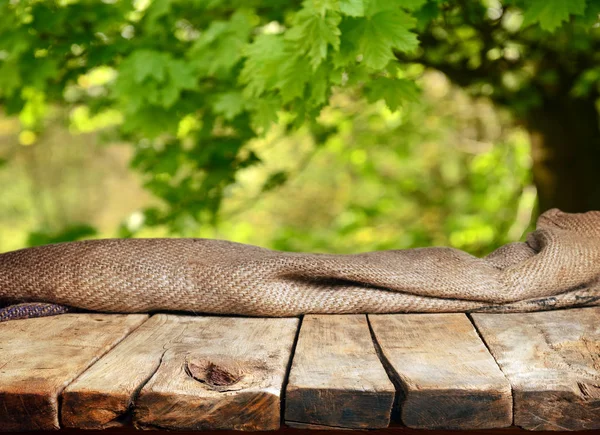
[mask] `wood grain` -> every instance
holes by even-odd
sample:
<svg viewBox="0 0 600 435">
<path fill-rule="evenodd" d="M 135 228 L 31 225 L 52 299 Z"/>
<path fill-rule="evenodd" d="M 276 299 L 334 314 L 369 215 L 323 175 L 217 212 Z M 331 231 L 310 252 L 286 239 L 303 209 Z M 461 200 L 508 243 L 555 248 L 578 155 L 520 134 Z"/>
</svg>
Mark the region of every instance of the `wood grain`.
<svg viewBox="0 0 600 435">
<path fill-rule="evenodd" d="M 174 328 L 179 333 L 162 344 L 164 350 L 155 373 L 141 390 L 135 404 L 133 420 L 136 427 L 141 428 L 210 430 L 215 429 L 259 430 L 274 430 L 280 427 L 281 392 L 299 321 L 294 318 L 188 317 L 169 316 L 168 321 L 162 328 Z M 126 360 L 124 364 L 137 364 L 134 358 Z"/>
<path fill-rule="evenodd" d="M 399 388 L 399 403 L 402 422 L 411 428 L 434 429 L 481 429 L 506 427 L 512 424 L 512 399 L 510 385 L 481 340 L 465 314 L 403 314 L 399 315 L 368 315 L 377 342 L 388 365 L 391 376 Z"/>
<path fill-rule="evenodd" d="M 285 421 L 287 425 L 299 428 L 383 428 L 389 425 L 395 390 L 378 358 L 371 338 L 366 316 L 362 315 L 306 315 L 303 320 L 286 391 L 285 410 Z"/>
<path fill-rule="evenodd" d="M 130 418 L 134 400 L 140 389 L 156 371 L 168 345 L 177 342 L 185 328 L 188 318 L 163 314 L 158 314 L 153 316 L 102 358 L 65 389 L 62 395 L 62 422 L 65 427 L 89 429 L 103 429 L 109 427 L 128 425 Z"/>
<path fill-rule="evenodd" d="M 531 430 L 577 430 L 600 429 L 600 307 L 530 313 L 508 314 L 472 314 L 473 320 L 500 366 L 512 384 L 514 397 L 514 421 L 516 425 Z"/>
<path fill-rule="evenodd" d="M 0 431 L 48 430 L 59 428 L 59 403 L 58 396 L 65 387 L 106 352 L 147 319 L 147 315 L 64 314 L 59 316 L 10 321 L 0 324 Z"/>
</svg>

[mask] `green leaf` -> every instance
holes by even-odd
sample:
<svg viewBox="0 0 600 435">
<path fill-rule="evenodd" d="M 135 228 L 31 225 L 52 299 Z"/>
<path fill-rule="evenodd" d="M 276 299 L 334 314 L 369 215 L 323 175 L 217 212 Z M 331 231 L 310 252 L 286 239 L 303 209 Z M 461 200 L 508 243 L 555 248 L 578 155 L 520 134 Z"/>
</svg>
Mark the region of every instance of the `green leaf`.
<svg viewBox="0 0 600 435">
<path fill-rule="evenodd" d="M 598 25 L 600 22 L 600 0 L 588 0 L 587 5 L 584 16 L 577 19 L 577 24 L 581 25 L 587 30 L 593 28 L 594 25 Z"/>
<path fill-rule="evenodd" d="M 315 9 L 309 8 L 304 8 L 296 15 L 295 24 L 286 34 L 286 40 L 294 42 L 297 50 L 303 54 L 307 54 L 310 59 L 311 65 L 314 71 L 327 56 L 329 44 L 337 51 L 339 49 L 341 32 L 338 27 L 342 17 L 336 12 L 329 11 L 325 14 L 320 14 Z"/>
<path fill-rule="evenodd" d="M 275 86 L 280 92 L 283 102 L 286 103 L 297 97 L 302 97 L 303 95 L 306 84 L 311 78 L 311 70 L 305 59 L 290 52 L 287 52 L 288 57 L 281 63 L 279 70 L 279 78 Z"/>
<path fill-rule="evenodd" d="M 277 112 L 281 106 L 281 102 L 278 98 L 271 97 L 267 98 L 262 98 L 255 102 L 254 109 L 252 116 L 252 124 L 255 130 L 260 133 L 266 133 L 271 127 L 273 123 L 277 121 Z"/>
<path fill-rule="evenodd" d="M 370 80 L 372 76 L 368 68 L 362 63 L 358 63 L 350 67 L 346 68 L 347 82 L 345 83 L 349 86 L 360 85 L 366 83 Z"/>
<path fill-rule="evenodd" d="M 538 23 L 542 29 L 549 31 L 553 31 L 563 23 L 569 20 L 571 15 L 582 15 L 586 7 L 586 0 L 528 0 L 525 4 L 523 24 L 526 26 L 531 24 Z"/>
<path fill-rule="evenodd" d="M 342 14 L 353 17 L 363 17 L 365 12 L 364 7 L 364 0 L 340 0 L 339 7 Z"/>
<path fill-rule="evenodd" d="M 228 74 L 232 69 L 242 58 L 244 49 L 257 19 L 255 15 L 245 10 L 239 10 L 234 13 L 229 21 L 213 21 L 206 30 L 202 32 L 188 53 L 189 58 L 196 66 L 200 74 L 205 76 L 224 75 Z"/>
<path fill-rule="evenodd" d="M 121 65 L 115 88 L 117 94 L 129 112 L 137 111 L 147 103 L 168 108 L 176 103 L 182 91 L 186 89 L 194 89 L 197 85 L 197 78 L 193 66 L 189 63 L 180 59 L 174 59 L 170 53 L 161 52 L 150 50 L 139 50 L 132 53 Z"/>
<path fill-rule="evenodd" d="M 399 5 L 403 8 L 409 10 L 409 11 L 413 11 L 417 10 L 421 8 L 426 4 L 428 0 L 402 0 Z"/>
<path fill-rule="evenodd" d="M 335 68 L 341 68 L 356 63 L 356 58 L 359 53 L 360 35 L 361 37 L 362 28 L 360 25 L 362 19 L 344 19 L 340 26 L 342 36 L 339 50 L 332 56 L 332 62 Z"/>
<path fill-rule="evenodd" d="M 393 111 L 397 110 L 406 101 L 414 102 L 419 101 L 420 91 L 415 82 L 410 80 L 384 77 L 379 77 L 372 80 L 369 84 L 366 90 L 367 97 L 369 102 L 375 102 L 383 99 L 390 110 Z"/>
<path fill-rule="evenodd" d="M 127 133 L 134 133 L 143 137 L 149 138 L 153 138 L 166 133 L 176 135 L 179 122 L 179 118 L 173 110 L 166 110 L 157 107 L 147 106 L 127 115 L 122 126 L 123 131 Z"/>
<path fill-rule="evenodd" d="M 174 60 L 170 60 L 167 67 L 170 79 L 179 90 L 188 89 L 194 89 L 197 83 L 197 79 L 193 67 L 184 61 L 175 59 Z"/>
<path fill-rule="evenodd" d="M 424 31 L 427 27 L 431 21 L 438 17 L 440 13 L 439 5 L 434 1 L 429 0 L 424 6 L 414 12 L 413 12 L 412 16 L 416 18 L 417 22 L 416 26 L 419 32 Z"/>
<path fill-rule="evenodd" d="M 281 61 L 284 57 L 284 40 L 278 35 L 264 34 L 258 36 L 245 50 L 246 59 L 242 70 L 240 74 L 240 82 L 246 84 L 244 94 L 249 97 L 257 97 L 264 93 L 266 89 L 271 89 L 275 85 L 277 78 L 277 72 Z"/>
<path fill-rule="evenodd" d="M 310 97 L 310 101 L 313 105 L 318 106 L 327 102 L 327 98 L 329 87 L 329 83 L 328 79 L 330 71 L 326 64 L 322 64 L 315 73 L 310 83 L 311 89 Z"/>
<path fill-rule="evenodd" d="M 394 57 L 393 50 L 408 52 L 413 51 L 418 45 L 417 35 L 409 30 L 416 24 L 416 20 L 401 10 L 389 10 L 380 12 L 368 18 L 354 20 L 354 26 L 349 37 L 354 40 L 354 44 L 359 47 L 359 51 L 362 55 L 365 64 L 369 67 L 378 70 L 383 69 Z"/>
<path fill-rule="evenodd" d="M 165 83 L 155 92 L 148 95 L 148 101 L 153 104 L 161 106 L 165 108 L 171 107 L 176 101 L 179 95 L 179 90 L 174 82 L 170 81 Z"/>
<path fill-rule="evenodd" d="M 142 83 L 146 78 L 150 77 L 155 79 L 161 83 L 164 79 L 169 60 L 167 54 L 152 50 L 144 50 L 146 49 L 133 52 L 122 64 L 122 68 L 125 69 L 130 68 L 134 72 L 133 77 L 137 83 Z"/>
<path fill-rule="evenodd" d="M 155 0 L 151 2 L 151 3 L 146 12 L 145 21 L 145 27 L 150 33 L 157 32 L 161 30 L 161 26 L 157 23 L 160 18 L 168 14 L 171 9 L 172 4 L 172 0 Z"/>
<path fill-rule="evenodd" d="M 219 94 L 216 98 L 213 104 L 213 109 L 215 113 L 223 115 L 225 119 L 230 120 L 234 118 L 244 110 L 245 100 L 241 92 L 233 91 Z"/>
<path fill-rule="evenodd" d="M 403 6 L 403 2 L 395 0 L 365 0 L 365 14 L 367 17 L 371 17 L 381 12 L 392 11 L 397 10 Z"/>
<path fill-rule="evenodd" d="M 339 0 L 306 0 L 303 4 L 304 7 L 311 8 L 315 10 L 319 14 L 324 15 L 328 10 L 339 11 Z"/>
</svg>

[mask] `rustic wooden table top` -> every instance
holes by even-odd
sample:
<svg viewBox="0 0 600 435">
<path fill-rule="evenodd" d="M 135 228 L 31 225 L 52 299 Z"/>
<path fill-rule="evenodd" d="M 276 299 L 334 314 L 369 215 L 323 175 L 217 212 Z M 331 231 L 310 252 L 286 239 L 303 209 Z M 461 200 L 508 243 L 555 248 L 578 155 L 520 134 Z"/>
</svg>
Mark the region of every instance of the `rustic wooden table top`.
<svg viewBox="0 0 600 435">
<path fill-rule="evenodd" d="M 0 431 L 23 431 L 61 429 L 74 434 L 83 429 L 97 429 L 106 434 L 133 433 L 135 429 L 280 431 L 291 435 L 308 431 L 352 429 L 378 429 L 380 433 L 410 434 L 439 431 L 473 429 L 491 434 L 600 429 L 600 308 L 583 308 L 535 313 L 497 314 L 306 315 L 302 319 L 224 317 L 220 316 L 72 314 L 0 323 Z"/>
</svg>

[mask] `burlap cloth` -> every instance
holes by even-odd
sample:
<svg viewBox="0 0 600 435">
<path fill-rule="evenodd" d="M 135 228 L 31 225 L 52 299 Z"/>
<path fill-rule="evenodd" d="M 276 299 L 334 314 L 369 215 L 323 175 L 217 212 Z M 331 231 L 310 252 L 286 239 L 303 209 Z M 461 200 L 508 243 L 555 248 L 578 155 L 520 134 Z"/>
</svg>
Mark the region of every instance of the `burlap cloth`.
<svg viewBox="0 0 600 435">
<path fill-rule="evenodd" d="M 45 302 L 96 311 L 125 313 L 167 311 L 260 316 L 293 316 L 308 313 L 384 313 L 405 312 L 530 311 L 600 304 L 600 211 L 569 215 L 554 208 L 539 217 L 537 230 L 528 235 L 527 241 L 505 245 L 484 258 L 478 258 L 457 249 L 437 247 L 363 253 L 352 255 L 309 254 L 282 252 L 220 240 L 194 239 L 116 239 L 75 242 L 29 248 L 0 255 L 0 303 Z M 4 318 L 15 318 L 4 311 Z"/>
</svg>

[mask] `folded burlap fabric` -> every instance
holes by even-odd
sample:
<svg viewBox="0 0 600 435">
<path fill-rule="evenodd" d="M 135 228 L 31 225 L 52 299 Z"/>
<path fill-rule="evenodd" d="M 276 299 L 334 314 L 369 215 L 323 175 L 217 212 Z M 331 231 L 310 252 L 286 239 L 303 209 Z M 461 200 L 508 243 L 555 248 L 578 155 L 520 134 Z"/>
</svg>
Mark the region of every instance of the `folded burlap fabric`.
<svg viewBox="0 0 600 435">
<path fill-rule="evenodd" d="M 553 208 L 539 217 L 536 230 L 525 241 L 505 245 L 484 258 L 478 258 L 457 249 L 437 247 L 375 252 L 350 255 L 311 254 L 282 252 L 220 240 L 196 239 L 110 239 L 57 244 L 25 249 L 0 255 L 0 302 L 6 304 L 42 302 L 96 311 L 125 313 L 167 311 L 260 316 L 293 316 L 308 313 L 385 313 L 408 312 L 531 311 L 580 306 L 600 305 L 600 211 L 569 215 Z M 0 319 L 26 317 L 35 305 L 37 312 L 59 312 L 55 305 L 26 304 L 0 312 Z"/>
</svg>

